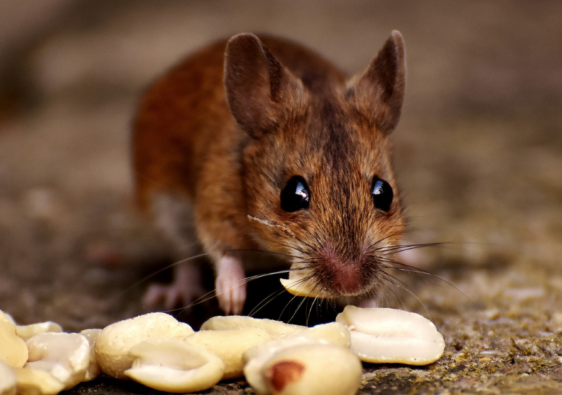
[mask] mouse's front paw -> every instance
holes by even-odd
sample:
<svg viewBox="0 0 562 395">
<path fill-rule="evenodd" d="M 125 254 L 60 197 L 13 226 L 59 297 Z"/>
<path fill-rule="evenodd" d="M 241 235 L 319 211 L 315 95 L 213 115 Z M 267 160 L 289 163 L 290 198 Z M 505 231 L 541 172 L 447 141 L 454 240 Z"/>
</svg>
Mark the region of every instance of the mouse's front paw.
<svg viewBox="0 0 562 395">
<path fill-rule="evenodd" d="M 220 263 L 215 285 L 216 285 L 216 294 L 220 307 L 226 314 L 239 315 L 242 313 L 246 298 L 246 292 L 247 286 L 244 280 L 245 278 L 244 272 L 238 259 L 230 257 L 223 257 Z"/>
</svg>

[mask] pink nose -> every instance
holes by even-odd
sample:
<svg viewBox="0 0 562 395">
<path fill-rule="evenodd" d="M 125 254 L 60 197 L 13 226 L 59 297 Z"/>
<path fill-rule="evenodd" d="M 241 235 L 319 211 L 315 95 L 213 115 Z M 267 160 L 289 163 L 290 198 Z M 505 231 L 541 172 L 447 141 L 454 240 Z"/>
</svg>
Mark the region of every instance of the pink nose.
<svg viewBox="0 0 562 395">
<path fill-rule="evenodd" d="M 333 266 L 333 286 L 334 290 L 344 295 L 352 295 L 357 293 L 361 289 L 361 285 L 359 265 L 355 264 L 342 264 Z"/>
</svg>

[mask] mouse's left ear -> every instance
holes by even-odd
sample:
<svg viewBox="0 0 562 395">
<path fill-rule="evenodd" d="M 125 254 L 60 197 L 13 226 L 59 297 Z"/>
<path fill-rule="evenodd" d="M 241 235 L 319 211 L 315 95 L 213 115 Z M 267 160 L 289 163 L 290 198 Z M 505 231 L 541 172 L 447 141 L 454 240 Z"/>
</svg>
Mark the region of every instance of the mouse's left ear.
<svg viewBox="0 0 562 395">
<path fill-rule="evenodd" d="M 253 138 L 257 138 L 275 129 L 281 122 L 284 114 L 290 113 L 301 105 L 304 99 L 304 92 L 301 81 L 294 77 L 273 55 L 263 44 L 257 36 L 248 33 L 244 33 L 232 37 L 228 42 L 225 54 L 224 81 L 228 106 L 232 114 L 240 126 Z"/>
<path fill-rule="evenodd" d="M 360 112 L 372 120 L 379 130 L 386 134 L 390 133 L 397 125 L 400 117 L 405 88 L 405 58 L 404 41 L 400 32 L 394 30 L 382 48 L 364 73 L 353 78 L 348 87 L 347 96 L 355 105 Z"/>
</svg>

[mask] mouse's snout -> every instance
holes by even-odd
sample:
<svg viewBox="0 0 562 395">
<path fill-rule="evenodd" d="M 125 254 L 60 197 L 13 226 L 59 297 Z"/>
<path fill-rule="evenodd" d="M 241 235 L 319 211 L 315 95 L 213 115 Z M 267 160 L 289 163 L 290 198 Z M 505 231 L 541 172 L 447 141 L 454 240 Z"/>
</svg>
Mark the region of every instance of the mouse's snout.
<svg viewBox="0 0 562 395">
<path fill-rule="evenodd" d="M 328 290 L 341 296 L 351 296 L 363 293 L 366 286 L 364 272 L 362 269 L 362 260 L 359 258 L 347 258 L 340 255 L 327 248 L 316 264 L 317 271 L 320 280 Z"/>
<path fill-rule="evenodd" d="M 333 276 L 332 285 L 335 291 L 343 295 L 354 295 L 362 288 L 362 284 L 360 280 L 359 270 L 357 265 L 351 264 L 341 265 L 333 270 Z"/>
</svg>

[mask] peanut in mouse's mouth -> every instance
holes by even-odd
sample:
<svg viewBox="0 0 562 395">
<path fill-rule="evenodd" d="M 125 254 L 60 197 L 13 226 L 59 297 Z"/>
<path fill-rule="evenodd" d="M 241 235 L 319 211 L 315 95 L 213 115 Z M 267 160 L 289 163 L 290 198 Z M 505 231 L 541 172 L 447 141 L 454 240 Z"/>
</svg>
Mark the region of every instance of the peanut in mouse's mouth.
<svg viewBox="0 0 562 395">
<path fill-rule="evenodd" d="M 286 290 L 293 295 L 297 296 L 319 298 L 330 298 L 334 296 L 324 288 L 317 280 L 312 270 L 308 268 L 304 267 L 300 264 L 292 264 L 289 274 L 289 279 L 280 279 L 281 283 Z"/>
<path fill-rule="evenodd" d="M 331 298 L 359 296 L 365 294 L 365 287 L 361 280 L 356 267 L 351 267 L 346 271 L 340 271 L 337 276 L 326 276 L 318 273 L 312 268 L 306 267 L 301 264 L 293 264 L 290 270 L 289 279 L 280 279 L 281 283 L 288 292 L 296 296 L 319 298 Z"/>
</svg>

